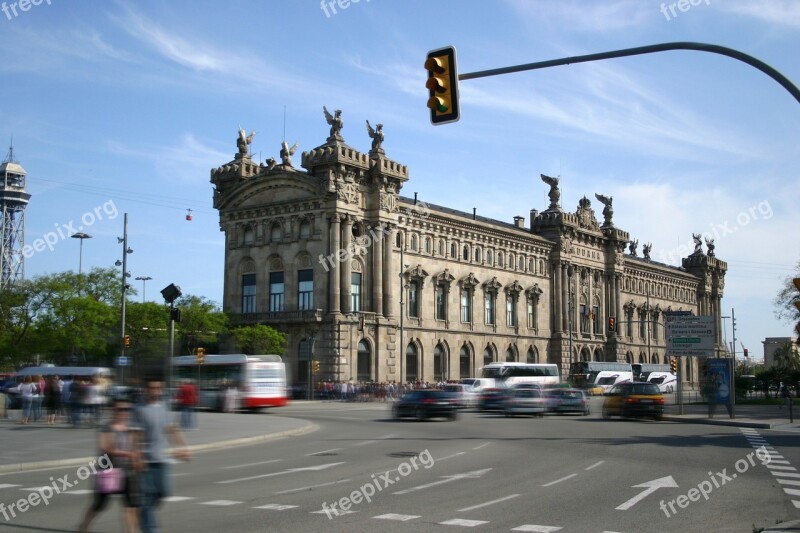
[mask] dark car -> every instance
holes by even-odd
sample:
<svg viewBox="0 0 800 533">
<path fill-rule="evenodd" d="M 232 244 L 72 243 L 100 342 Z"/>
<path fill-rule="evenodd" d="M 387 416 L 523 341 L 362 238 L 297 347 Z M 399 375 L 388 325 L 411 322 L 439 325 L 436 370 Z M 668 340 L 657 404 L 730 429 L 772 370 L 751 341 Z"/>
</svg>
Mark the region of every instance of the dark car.
<svg viewBox="0 0 800 533">
<path fill-rule="evenodd" d="M 606 396 L 603 408 L 603 417 L 608 419 L 612 416 L 631 417 L 651 417 L 659 421 L 663 416 L 665 400 L 657 385 L 646 382 L 628 382 L 613 387 Z"/>
<path fill-rule="evenodd" d="M 484 411 L 504 411 L 509 392 L 507 388 L 490 388 L 483 390 L 479 398 L 478 405 L 479 410 Z"/>
<path fill-rule="evenodd" d="M 407 393 L 392 406 L 392 418 L 413 417 L 419 420 L 424 420 L 429 418 L 440 417 L 448 418 L 450 420 L 456 420 L 458 412 L 458 400 L 455 394 L 448 392 L 437 390 L 414 390 Z"/>
</svg>

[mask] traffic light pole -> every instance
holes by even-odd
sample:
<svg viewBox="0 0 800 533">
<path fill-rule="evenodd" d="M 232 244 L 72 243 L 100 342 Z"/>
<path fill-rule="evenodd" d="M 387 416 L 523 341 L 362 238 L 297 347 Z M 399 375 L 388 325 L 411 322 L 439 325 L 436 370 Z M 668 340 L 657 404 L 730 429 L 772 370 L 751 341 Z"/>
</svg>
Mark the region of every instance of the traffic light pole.
<svg viewBox="0 0 800 533">
<path fill-rule="evenodd" d="M 608 59 L 633 56 L 675 50 L 692 50 L 713 53 L 726 56 L 743 62 L 763 72 L 779 83 L 785 89 L 800 103 L 800 89 L 778 71 L 762 61 L 754 57 L 734 49 L 712 44 L 691 42 L 671 42 L 599 53 L 557 59 L 463 74 L 457 75 L 460 81 L 511 73 Z"/>
</svg>

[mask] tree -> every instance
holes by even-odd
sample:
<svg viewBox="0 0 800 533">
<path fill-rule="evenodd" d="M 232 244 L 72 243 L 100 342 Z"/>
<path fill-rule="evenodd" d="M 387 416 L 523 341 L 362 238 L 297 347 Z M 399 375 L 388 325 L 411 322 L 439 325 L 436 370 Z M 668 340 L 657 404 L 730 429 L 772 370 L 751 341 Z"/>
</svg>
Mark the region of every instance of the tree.
<svg viewBox="0 0 800 533">
<path fill-rule="evenodd" d="M 795 371 L 800 370 L 800 354 L 792 342 L 786 342 L 775 350 L 774 354 L 775 366 L 783 371 L 787 375 Z"/>
<path fill-rule="evenodd" d="M 275 354 L 282 355 L 286 348 L 287 340 L 285 334 L 269 326 L 262 324 L 248 326 L 241 326 L 232 330 L 231 333 L 238 347 L 245 353 L 249 355 L 266 354 Z"/>
<path fill-rule="evenodd" d="M 800 300 L 800 293 L 794 285 L 793 280 L 795 278 L 800 277 L 800 261 L 797 262 L 795 273 L 786 277 L 782 287 L 773 302 L 776 307 L 775 313 L 778 318 L 788 322 L 800 321 L 800 311 L 794 303 Z"/>
<path fill-rule="evenodd" d="M 184 350 L 176 355 L 193 353 L 195 348 L 205 344 L 216 343 L 219 335 L 227 330 L 228 318 L 226 314 L 222 312 L 217 303 L 202 297 L 191 295 L 185 295 L 178 299 L 175 304 L 181 312 L 181 321 L 176 325 L 177 335 L 179 335 L 178 350 Z"/>
</svg>

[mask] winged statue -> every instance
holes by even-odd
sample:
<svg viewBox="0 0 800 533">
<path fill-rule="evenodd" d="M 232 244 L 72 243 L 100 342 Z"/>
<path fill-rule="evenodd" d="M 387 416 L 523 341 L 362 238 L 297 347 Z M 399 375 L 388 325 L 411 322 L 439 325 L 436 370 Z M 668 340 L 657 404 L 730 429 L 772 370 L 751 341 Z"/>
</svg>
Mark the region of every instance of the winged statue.
<svg viewBox="0 0 800 533">
<path fill-rule="evenodd" d="M 323 109 L 327 124 L 331 126 L 329 139 L 334 138 L 341 138 L 340 132 L 343 127 L 343 121 L 341 117 L 342 111 L 337 109 L 335 110 L 333 115 L 329 112 L 325 106 L 323 106 Z"/>
<path fill-rule="evenodd" d="M 560 178 L 547 176 L 543 174 L 540 174 L 541 180 L 550 186 L 550 190 L 548 194 L 550 199 L 550 203 L 549 210 L 557 210 L 559 206 L 558 205 L 560 198 L 560 191 L 558 187 Z"/>
<path fill-rule="evenodd" d="M 372 151 L 378 152 L 382 151 L 382 143 L 384 139 L 383 129 L 383 125 L 379 123 L 377 124 L 375 129 L 372 128 L 368 120 L 367 119 L 366 125 L 369 137 L 372 139 Z"/>
<path fill-rule="evenodd" d="M 299 145 L 296 143 L 290 148 L 286 141 L 282 141 L 282 145 L 281 149 L 280 154 L 281 159 L 284 166 L 292 167 L 291 156 L 294 155 Z"/>
<path fill-rule="evenodd" d="M 613 208 L 612 204 L 613 202 L 613 197 L 607 197 L 601 194 L 595 193 L 595 197 L 604 205 L 603 213 L 604 217 L 604 226 L 612 226 Z"/>
<path fill-rule="evenodd" d="M 237 145 L 240 155 L 248 155 L 249 151 L 248 147 L 252 142 L 256 134 L 256 131 L 254 131 L 248 136 L 244 130 L 239 126 L 239 136 L 237 140 Z"/>
</svg>

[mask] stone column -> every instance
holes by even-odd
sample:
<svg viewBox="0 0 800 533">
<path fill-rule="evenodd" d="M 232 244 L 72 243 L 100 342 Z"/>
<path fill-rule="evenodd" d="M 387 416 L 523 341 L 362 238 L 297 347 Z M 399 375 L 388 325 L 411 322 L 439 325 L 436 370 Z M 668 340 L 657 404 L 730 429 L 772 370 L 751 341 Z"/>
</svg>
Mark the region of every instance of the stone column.
<svg viewBox="0 0 800 533">
<path fill-rule="evenodd" d="M 559 333 L 563 331 L 561 313 L 562 315 L 561 304 L 561 268 L 557 265 L 551 269 L 551 284 L 552 288 L 551 293 L 551 310 L 550 315 L 555 318 L 552 321 L 552 327 L 553 333 Z"/>
<path fill-rule="evenodd" d="M 569 332 L 570 312 L 569 302 L 570 280 L 568 273 L 568 267 L 565 263 L 561 265 L 562 289 L 562 329 Z"/>
<path fill-rule="evenodd" d="M 330 219 L 330 251 L 329 260 L 325 262 L 329 269 L 328 274 L 329 296 L 329 311 L 332 313 L 340 313 L 340 272 L 341 264 L 339 260 L 340 240 L 340 225 L 339 214 L 333 213 Z"/>
<path fill-rule="evenodd" d="M 383 224 L 378 223 L 371 230 L 370 238 L 372 253 L 372 277 L 373 275 L 372 311 L 379 315 L 384 315 L 383 298 L 383 264 L 384 260 L 383 255 Z"/>
<path fill-rule="evenodd" d="M 349 255 L 351 245 L 353 218 L 347 215 L 344 215 L 342 227 L 342 249 L 348 252 L 345 260 L 339 264 L 340 269 L 341 296 L 341 306 L 342 312 L 346 314 L 352 312 L 351 305 L 351 271 L 352 259 Z M 364 293 L 362 283 L 362 303 Z"/>
<path fill-rule="evenodd" d="M 386 318 L 394 316 L 395 304 L 396 299 L 395 292 L 399 280 L 395 277 L 398 273 L 394 267 L 393 254 L 393 239 L 396 229 L 387 223 L 385 231 L 383 251 L 383 261 L 382 265 L 383 269 L 383 314 Z"/>
<path fill-rule="evenodd" d="M 621 276 L 618 274 L 614 274 L 614 296 L 616 311 L 618 325 L 622 317 L 621 294 L 620 292 L 621 288 Z M 617 329 L 619 335 L 619 326 Z"/>
</svg>

